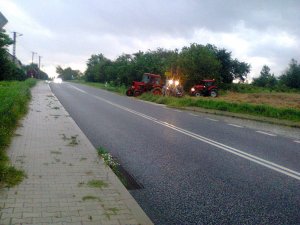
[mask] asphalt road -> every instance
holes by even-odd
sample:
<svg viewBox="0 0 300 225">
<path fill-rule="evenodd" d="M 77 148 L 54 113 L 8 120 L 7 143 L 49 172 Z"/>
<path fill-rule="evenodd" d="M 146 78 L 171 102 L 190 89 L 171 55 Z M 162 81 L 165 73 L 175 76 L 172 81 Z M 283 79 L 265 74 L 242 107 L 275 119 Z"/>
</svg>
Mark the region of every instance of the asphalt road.
<svg viewBox="0 0 300 225">
<path fill-rule="evenodd" d="M 143 189 L 131 191 L 133 196 L 155 224 L 165 225 L 170 224 L 300 224 L 300 139 L 288 138 L 261 130 L 252 129 L 236 124 L 231 124 L 211 118 L 210 116 L 166 108 L 160 105 L 152 104 L 101 90 L 73 83 L 62 84 L 51 84 L 52 90 L 66 109 L 95 147 L 103 146 L 114 156 L 116 156 L 124 168 L 135 177 L 137 181 L 143 185 Z"/>
</svg>

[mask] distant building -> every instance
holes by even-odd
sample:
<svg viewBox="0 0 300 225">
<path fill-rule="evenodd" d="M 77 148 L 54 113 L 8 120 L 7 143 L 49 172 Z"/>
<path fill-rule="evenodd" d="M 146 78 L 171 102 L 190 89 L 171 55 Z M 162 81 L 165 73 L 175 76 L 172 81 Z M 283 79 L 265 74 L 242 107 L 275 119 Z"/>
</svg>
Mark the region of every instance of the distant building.
<svg viewBox="0 0 300 225">
<path fill-rule="evenodd" d="M 15 61 L 13 55 L 8 52 L 8 57 L 10 61 L 14 62 L 17 67 L 21 69 L 22 68 L 22 64 L 20 60 L 16 58 Z"/>
<path fill-rule="evenodd" d="M 5 26 L 8 21 L 0 11 L 0 29 L 1 29 Z"/>
</svg>

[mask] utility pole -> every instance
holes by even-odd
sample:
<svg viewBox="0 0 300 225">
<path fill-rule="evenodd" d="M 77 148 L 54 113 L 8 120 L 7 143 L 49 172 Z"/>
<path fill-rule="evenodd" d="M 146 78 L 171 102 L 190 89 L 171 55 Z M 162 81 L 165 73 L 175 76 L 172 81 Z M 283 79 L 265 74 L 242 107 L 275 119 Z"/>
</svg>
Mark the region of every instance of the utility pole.
<svg viewBox="0 0 300 225">
<path fill-rule="evenodd" d="M 32 50 L 32 65 L 34 60 L 34 55 L 38 53 L 37 52 L 33 52 Z"/>
<path fill-rule="evenodd" d="M 38 66 L 40 70 L 41 60 L 42 56 L 39 56 L 39 63 Z"/>
<path fill-rule="evenodd" d="M 22 36 L 22 34 L 16 32 L 12 32 L 13 34 L 13 60 L 15 64 L 16 58 L 16 41 L 17 35 L 20 36 Z"/>
</svg>

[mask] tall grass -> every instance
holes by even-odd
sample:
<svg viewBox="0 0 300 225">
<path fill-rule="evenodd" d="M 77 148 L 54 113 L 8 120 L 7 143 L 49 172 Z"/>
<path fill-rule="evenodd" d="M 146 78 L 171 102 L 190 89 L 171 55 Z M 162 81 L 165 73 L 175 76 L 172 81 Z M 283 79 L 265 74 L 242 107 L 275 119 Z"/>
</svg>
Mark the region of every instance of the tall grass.
<svg viewBox="0 0 300 225">
<path fill-rule="evenodd" d="M 6 153 L 6 149 L 8 146 L 15 130 L 17 126 L 19 119 L 24 116 L 27 111 L 27 106 L 30 99 L 30 88 L 36 84 L 36 79 L 29 79 L 23 82 L 15 81 L 4 81 L 0 82 L 0 186 L 11 186 L 16 184 L 21 181 L 24 175 L 22 171 L 16 169 L 10 165 L 9 160 Z"/>
<path fill-rule="evenodd" d="M 216 99 L 206 98 L 185 97 L 181 98 L 168 97 L 156 96 L 149 94 L 144 94 L 138 98 L 145 100 L 155 102 L 161 104 L 165 104 L 170 106 L 183 107 L 200 107 L 202 108 L 218 110 L 230 112 L 237 113 L 249 114 L 250 115 L 267 117 L 298 122 L 300 122 L 300 110 L 289 108 L 278 108 L 266 105 L 260 105 L 245 103 L 238 103 L 228 102 Z"/>
</svg>

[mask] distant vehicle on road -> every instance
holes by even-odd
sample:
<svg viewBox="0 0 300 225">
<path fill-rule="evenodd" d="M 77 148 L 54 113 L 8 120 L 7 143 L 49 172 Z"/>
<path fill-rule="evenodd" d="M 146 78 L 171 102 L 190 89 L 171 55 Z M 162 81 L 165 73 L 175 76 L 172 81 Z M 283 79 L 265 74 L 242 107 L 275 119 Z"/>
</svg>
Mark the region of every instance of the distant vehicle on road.
<svg viewBox="0 0 300 225">
<path fill-rule="evenodd" d="M 218 95 L 218 87 L 216 86 L 215 81 L 214 79 L 210 80 L 202 80 L 200 83 L 193 86 L 190 91 L 190 95 L 193 96 L 199 97 L 200 96 L 206 96 L 217 97 Z"/>
<path fill-rule="evenodd" d="M 62 79 L 60 78 L 54 78 L 53 82 L 56 83 L 62 84 L 60 83 L 62 83 Z"/>
</svg>

